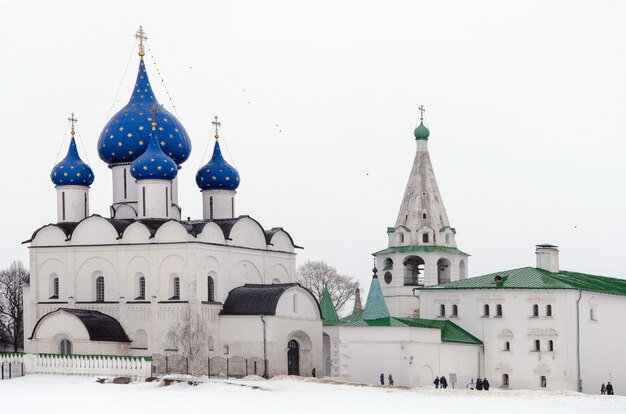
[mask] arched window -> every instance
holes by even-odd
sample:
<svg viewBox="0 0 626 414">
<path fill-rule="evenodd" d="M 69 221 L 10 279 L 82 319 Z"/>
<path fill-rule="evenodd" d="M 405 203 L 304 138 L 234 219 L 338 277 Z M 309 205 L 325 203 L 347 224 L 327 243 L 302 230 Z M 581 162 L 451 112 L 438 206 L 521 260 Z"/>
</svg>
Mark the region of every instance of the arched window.
<svg viewBox="0 0 626 414">
<path fill-rule="evenodd" d="M 215 294 L 214 289 L 214 280 L 211 276 L 207 276 L 207 300 L 212 303 L 215 299 L 214 294 Z"/>
<path fill-rule="evenodd" d="M 145 298 L 145 293 L 146 283 L 145 278 L 144 276 L 140 276 L 138 281 L 139 285 L 138 288 L 139 288 L 138 292 L 139 294 L 137 298 L 139 300 L 144 300 Z"/>
<path fill-rule="evenodd" d="M 552 307 L 549 303 L 547 306 L 546 304 L 546 317 L 552 317 Z"/>
<path fill-rule="evenodd" d="M 429 241 L 429 233 L 423 233 L 422 237 L 423 243 L 428 243 Z"/>
<path fill-rule="evenodd" d="M 404 234 L 401 234 L 399 235 L 400 243 L 404 243 Z"/>
<path fill-rule="evenodd" d="M 386 258 L 384 261 L 384 266 L 383 270 L 391 270 L 393 267 L 393 260 L 390 258 Z"/>
<path fill-rule="evenodd" d="M 554 350 L 554 344 L 553 340 L 549 340 L 548 343 L 548 351 L 553 352 Z"/>
<path fill-rule="evenodd" d="M 293 313 L 297 313 L 298 311 L 298 305 L 297 298 L 298 298 L 297 294 L 294 294 L 293 297 Z"/>
<path fill-rule="evenodd" d="M 502 387 L 504 388 L 508 388 L 509 386 L 509 375 L 507 374 L 503 374 L 502 377 Z"/>
<path fill-rule="evenodd" d="M 539 306 L 536 304 L 533 305 L 532 313 L 532 317 L 539 317 Z"/>
<path fill-rule="evenodd" d="M 489 305 L 487 304 L 485 304 L 483 308 L 483 317 L 488 317 L 490 316 L 490 312 Z"/>
<path fill-rule="evenodd" d="M 497 304 L 496 307 L 496 317 L 502 317 L 503 315 L 502 309 L 502 305 L 501 304 Z"/>
<path fill-rule="evenodd" d="M 52 290 L 52 294 L 50 298 L 51 299 L 59 299 L 59 279 L 60 278 L 56 277 L 54 279 L 53 277 Z"/>
<path fill-rule="evenodd" d="M 454 317 L 458 317 L 458 307 L 455 303 L 453 306 L 452 304 L 452 311 L 451 316 Z"/>
<path fill-rule="evenodd" d="M 542 388 L 546 388 L 547 386 L 547 381 L 545 376 L 541 376 L 540 379 L 540 385 Z"/>
<path fill-rule="evenodd" d="M 213 198 L 214 197 L 210 196 L 209 203 L 210 215 L 210 219 L 213 219 Z"/>
<path fill-rule="evenodd" d="M 540 340 L 535 340 L 534 343 L 534 351 L 540 351 L 541 349 Z"/>
<path fill-rule="evenodd" d="M 510 342 L 508 341 L 505 342 L 504 350 L 506 351 L 510 351 Z"/>
<path fill-rule="evenodd" d="M 60 340 L 58 352 L 63 355 L 68 355 L 72 354 L 72 345 L 71 341 L 67 339 Z"/>
<path fill-rule="evenodd" d="M 96 279 L 96 302 L 104 302 L 105 300 L 105 290 L 104 277 L 99 275 Z"/>
<path fill-rule="evenodd" d="M 428 213 L 424 212 L 422 214 L 422 219 L 426 220 L 427 218 L 427 214 Z"/>
<path fill-rule="evenodd" d="M 440 312 L 439 316 L 444 317 L 445 317 L 446 313 L 445 305 L 443 304 L 441 304 L 440 307 Z"/>
<path fill-rule="evenodd" d="M 173 280 L 173 296 L 169 299 L 172 300 L 180 300 L 180 278 L 178 277 L 174 277 Z"/>
<path fill-rule="evenodd" d="M 595 308 L 590 308 L 590 320 L 595 321 L 597 321 L 597 317 L 596 310 Z"/>
</svg>

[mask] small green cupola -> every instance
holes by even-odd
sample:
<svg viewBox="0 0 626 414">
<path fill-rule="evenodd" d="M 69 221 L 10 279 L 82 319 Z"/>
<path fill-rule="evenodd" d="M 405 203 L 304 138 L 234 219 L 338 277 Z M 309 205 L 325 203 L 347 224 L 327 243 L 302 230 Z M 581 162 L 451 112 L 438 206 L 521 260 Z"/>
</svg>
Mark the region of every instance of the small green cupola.
<svg viewBox="0 0 626 414">
<path fill-rule="evenodd" d="M 419 108 L 421 114 L 420 117 L 420 123 L 418 127 L 414 129 L 414 135 L 416 140 L 428 140 L 430 133 L 429 129 L 424 125 L 423 121 L 423 117 L 425 110 L 424 106 L 422 104 Z"/>
<path fill-rule="evenodd" d="M 390 314 L 385 301 L 377 274 L 377 268 L 374 266 L 372 280 L 365 307 L 362 319 L 365 320 L 374 320 L 384 318 L 389 318 Z"/>
<path fill-rule="evenodd" d="M 332 299 L 325 283 L 322 297 L 320 302 L 320 306 L 322 317 L 323 322 L 326 324 L 333 324 L 339 322 L 339 319 L 334 307 Z"/>
</svg>

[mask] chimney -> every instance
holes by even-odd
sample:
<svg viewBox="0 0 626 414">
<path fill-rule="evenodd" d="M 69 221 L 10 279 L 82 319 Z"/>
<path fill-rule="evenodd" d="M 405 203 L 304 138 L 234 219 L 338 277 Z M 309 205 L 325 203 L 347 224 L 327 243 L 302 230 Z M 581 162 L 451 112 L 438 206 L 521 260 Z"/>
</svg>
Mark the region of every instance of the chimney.
<svg viewBox="0 0 626 414">
<path fill-rule="evenodd" d="M 559 273 L 559 253 L 558 246 L 547 244 L 536 245 L 536 267 L 553 273 Z"/>
</svg>

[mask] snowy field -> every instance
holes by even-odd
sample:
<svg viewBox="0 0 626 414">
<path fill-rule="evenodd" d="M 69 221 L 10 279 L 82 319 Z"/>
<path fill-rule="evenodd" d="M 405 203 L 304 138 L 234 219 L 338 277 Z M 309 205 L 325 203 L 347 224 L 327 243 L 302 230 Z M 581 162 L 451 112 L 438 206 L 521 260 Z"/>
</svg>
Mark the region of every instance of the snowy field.
<svg viewBox="0 0 626 414">
<path fill-rule="evenodd" d="M 167 386 L 157 383 L 140 383 L 125 385 L 95 383 L 95 378 L 64 376 L 47 376 L 30 375 L 0 382 L 0 413 L 180 413 L 192 410 L 197 412 L 246 413 L 304 413 L 391 414 L 403 412 L 412 413 L 460 413 L 465 414 L 484 413 L 626 413 L 626 397 L 576 394 L 572 392 L 560 392 L 513 390 L 493 390 L 486 392 L 460 390 L 408 389 L 324 383 L 323 380 L 307 380 L 281 377 L 273 380 L 211 380 L 196 386 L 180 383 Z"/>
</svg>

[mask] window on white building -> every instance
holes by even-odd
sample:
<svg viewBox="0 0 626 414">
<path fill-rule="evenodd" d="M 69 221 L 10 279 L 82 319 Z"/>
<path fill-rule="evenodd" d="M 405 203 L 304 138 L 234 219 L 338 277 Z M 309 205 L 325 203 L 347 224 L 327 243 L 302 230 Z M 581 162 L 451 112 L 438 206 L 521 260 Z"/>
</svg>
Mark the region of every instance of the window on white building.
<svg viewBox="0 0 626 414">
<path fill-rule="evenodd" d="M 96 279 L 96 302 L 104 302 L 105 300 L 105 290 L 104 277 L 99 275 Z"/>
<path fill-rule="evenodd" d="M 540 340 L 535 340 L 534 343 L 534 348 L 533 350 L 537 352 L 541 351 L 541 345 Z"/>
<path fill-rule="evenodd" d="M 546 304 L 546 314 L 545 312 L 546 317 L 552 317 L 552 307 L 549 303 L 547 306 Z"/>
<path fill-rule="evenodd" d="M 495 317 L 501 318 L 503 315 L 502 309 L 502 305 L 501 304 L 497 304 L 496 307 L 496 313 Z"/>
<path fill-rule="evenodd" d="M 424 212 L 422 214 L 422 219 L 426 220 L 427 218 L 427 214 L 428 213 Z"/>
<path fill-rule="evenodd" d="M 509 351 L 511 350 L 510 346 L 510 342 L 509 341 L 505 341 L 504 347 L 504 351 Z"/>
<path fill-rule="evenodd" d="M 399 235 L 400 243 L 404 243 L 404 234 L 401 234 Z"/>
<path fill-rule="evenodd" d="M 534 304 L 532 310 L 532 317 L 534 318 L 539 317 L 539 306 L 536 304 Z"/>
<path fill-rule="evenodd" d="M 446 313 L 445 305 L 443 304 L 440 305 L 440 309 L 439 316 L 441 317 L 445 317 Z"/>
<path fill-rule="evenodd" d="M 488 317 L 490 316 L 490 312 L 489 305 L 487 304 L 485 304 L 483 308 L 483 317 Z"/>
<path fill-rule="evenodd" d="M 296 313 L 298 312 L 297 303 L 297 294 L 294 294 L 293 297 L 293 312 Z"/>
<path fill-rule="evenodd" d="M 554 344 L 553 340 L 549 340 L 548 343 L 548 350 L 549 352 L 553 352 L 554 350 Z"/>
<path fill-rule="evenodd" d="M 508 388 L 509 386 L 509 375 L 507 374 L 503 374 L 502 377 L 502 388 Z"/>
<path fill-rule="evenodd" d="M 59 279 L 60 278 L 56 277 L 53 279 L 52 288 L 52 294 L 50 298 L 51 299 L 59 299 Z"/>
<path fill-rule="evenodd" d="M 172 300 L 180 300 L 180 278 L 178 277 L 174 277 L 173 280 L 173 296 L 169 299 Z"/>
<path fill-rule="evenodd" d="M 138 293 L 139 293 L 138 297 L 135 299 L 140 300 L 144 300 L 145 298 L 146 281 L 144 276 L 140 276 L 138 281 L 139 285 L 138 287 L 139 289 Z"/>
<path fill-rule="evenodd" d="M 454 317 L 458 317 L 458 305 L 454 304 L 453 306 L 452 304 L 452 311 L 451 316 Z"/>
<path fill-rule="evenodd" d="M 59 350 L 58 348 L 59 354 L 65 355 L 69 355 L 72 354 L 72 345 L 71 341 L 67 339 L 63 339 L 59 344 Z"/>
<path fill-rule="evenodd" d="M 547 387 L 547 383 L 546 376 L 541 376 L 540 379 L 540 385 L 542 388 L 546 388 Z"/>
<path fill-rule="evenodd" d="M 207 281 L 207 295 L 208 293 L 207 300 L 212 303 L 215 299 L 214 284 L 214 279 L 210 276 L 208 276 Z"/>
<path fill-rule="evenodd" d="M 422 237 L 423 243 L 428 243 L 429 241 L 429 235 L 428 233 L 424 233 Z"/>
<path fill-rule="evenodd" d="M 597 312 L 595 308 L 590 308 L 590 320 L 595 321 L 597 321 Z"/>
</svg>

